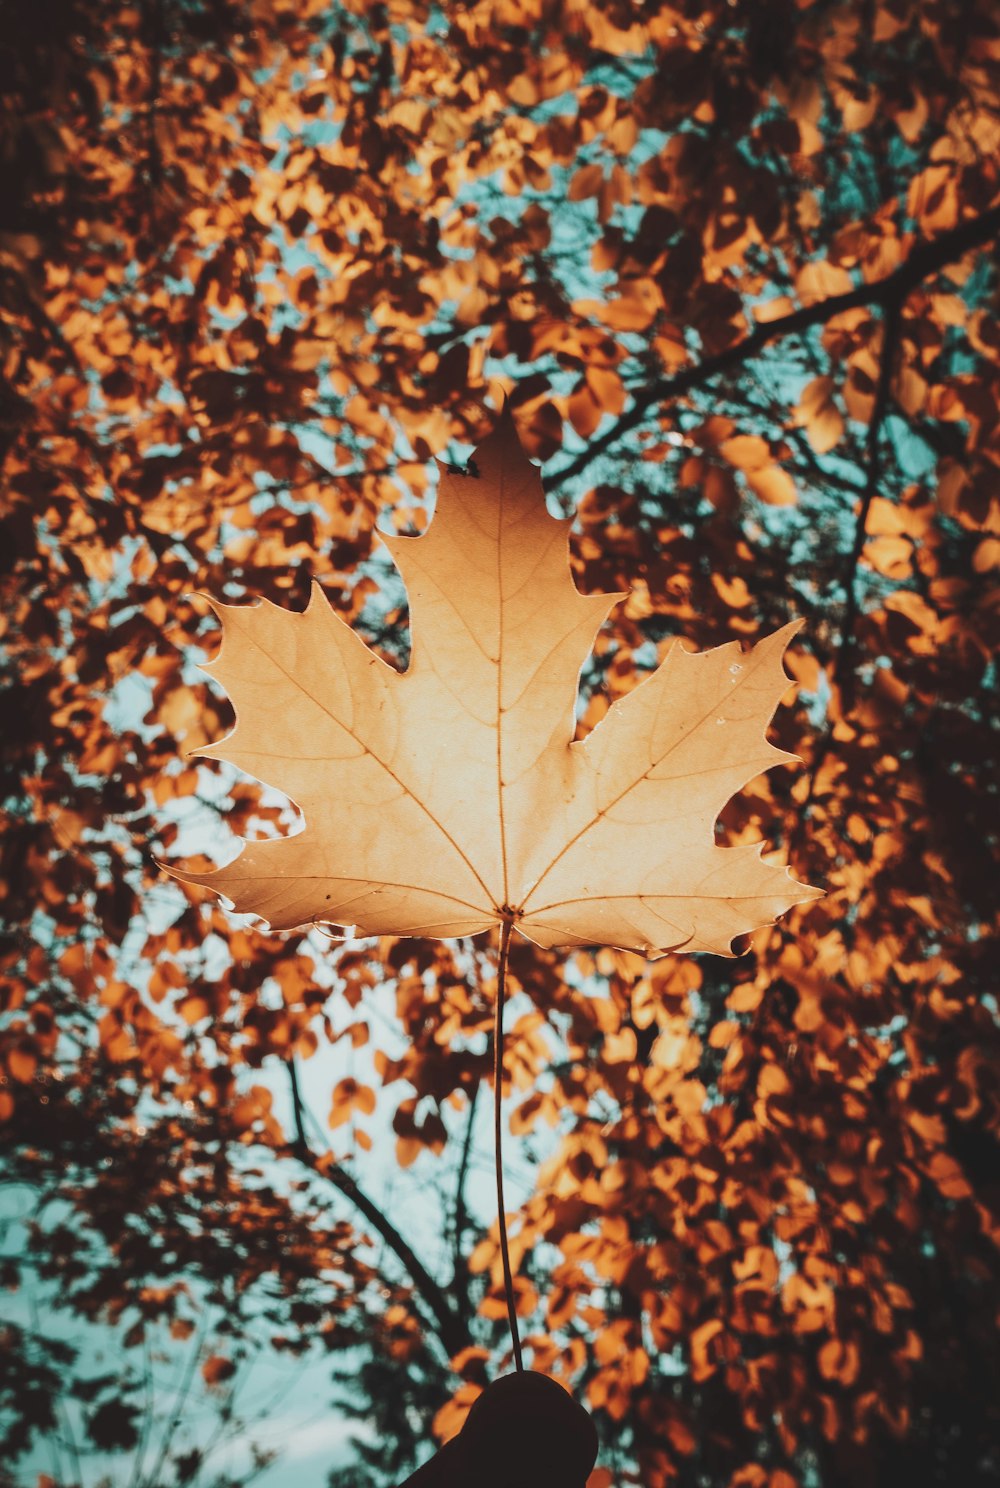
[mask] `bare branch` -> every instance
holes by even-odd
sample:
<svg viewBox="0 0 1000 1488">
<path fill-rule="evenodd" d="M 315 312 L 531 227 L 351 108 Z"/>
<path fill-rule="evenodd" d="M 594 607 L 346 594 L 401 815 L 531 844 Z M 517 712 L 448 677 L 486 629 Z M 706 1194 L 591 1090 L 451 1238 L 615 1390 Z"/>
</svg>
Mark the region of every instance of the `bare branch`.
<svg viewBox="0 0 1000 1488">
<path fill-rule="evenodd" d="M 468 1214 L 465 1191 L 471 1152 L 479 1088 L 478 1083 L 473 1086 L 469 1102 L 468 1112 L 455 1188 L 453 1241 L 454 1267 L 456 1277 L 464 1268 L 464 1260 L 461 1250 L 463 1237 L 468 1221 Z"/>
<path fill-rule="evenodd" d="M 309 1144 L 305 1128 L 305 1113 L 294 1058 L 286 1061 L 291 1088 L 295 1134 L 291 1147 L 292 1154 L 315 1174 L 328 1182 L 342 1193 L 375 1229 L 405 1269 L 437 1327 L 439 1339 L 451 1358 L 469 1343 L 447 1292 L 431 1275 L 402 1235 L 345 1169 L 337 1163 L 323 1164 Z"/>
</svg>

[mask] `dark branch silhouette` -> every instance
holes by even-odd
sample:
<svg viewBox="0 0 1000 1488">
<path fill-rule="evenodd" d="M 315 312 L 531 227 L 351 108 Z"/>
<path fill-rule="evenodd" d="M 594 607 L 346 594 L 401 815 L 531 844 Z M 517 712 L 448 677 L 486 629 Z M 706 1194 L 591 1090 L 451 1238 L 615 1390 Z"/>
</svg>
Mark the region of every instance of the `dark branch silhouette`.
<svg viewBox="0 0 1000 1488">
<path fill-rule="evenodd" d="M 714 377 L 753 358 L 769 344 L 786 336 L 799 334 L 847 310 L 864 306 L 901 306 L 908 294 L 930 275 L 962 257 L 967 251 L 997 238 L 1000 233 L 1000 205 L 914 248 L 902 265 L 885 278 L 824 299 L 763 324 L 725 350 L 671 376 L 632 390 L 632 404 L 604 434 L 590 440 L 586 448 L 550 477 L 550 486 L 576 478 L 628 433 L 640 425 L 656 405 L 666 403 L 710 381 Z"/>
<path fill-rule="evenodd" d="M 440 1341 L 451 1358 L 469 1342 L 457 1314 L 445 1290 L 433 1277 L 402 1235 L 350 1174 L 337 1163 L 323 1164 L 310 1145 L 305 1128 L 305 1112 L 293 1058 L 286 1061 L 291 1088 L 295 1133 L 291 1148 L 292 1154 L 315 1174 L 328 1182 L 346 1197 L 380 1235 L 403 1266 L 417 1290 L 417 1295 L 433 1318 Z"/>
<path fill-rule="evenodd" d="M 844 692 L 845 710 L 853 701 L 853 680 L 852 663 L 856 644 L 855 629 L 859 611 L 859 599 L 857 579 L 858 567 L 865 544 L 868 515 L 878 491 L 881 471 L 881 437 L 887 412 L 896 353 L 898 348 L 902 289 L 899 296 L 890 298 L 886 304 L 878 379 L 866 443 L 866 489 L 859 503 L 855 522 L 854 535 L 844 580 L 845 605 L 840 648 L 834 673 L 834 680 Z"/>
</svg>

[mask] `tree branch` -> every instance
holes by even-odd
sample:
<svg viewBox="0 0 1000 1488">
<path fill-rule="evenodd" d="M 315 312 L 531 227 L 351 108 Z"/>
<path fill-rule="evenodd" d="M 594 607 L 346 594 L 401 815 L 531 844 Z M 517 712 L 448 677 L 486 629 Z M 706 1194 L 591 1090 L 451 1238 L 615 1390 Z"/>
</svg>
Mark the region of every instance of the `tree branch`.
<svg viewBox="0 0 1000 1488">
<path fill-rule="evenodd" d="M 900 267 L 885 278 L 827 298 L 756 327 L 753 332 L 716 355 L 649 385 L 606 433 L 593 441 L 566 466 L 554 473 L 547 484 L 569 480 L 580 474 L 594 461 L 644 420 L 652 406 L 671 400 L 711 380 L 715 376 L 754 357 L 773 341 L 802 332 L 852 308 L 874 305 L 901 307 L 907 295 L 931 274 L 962 257 L 969 250 L 1000 237 L 1000 204 L 933 239 L 919 243 Z"/>
<path fill-rule="evenodd" d="M 853 706 L 855 681 L 852 665 L 856 648 L 855 628 L 859 612 L 857 573 L 865 542 L 868 515 L 877 494 L 881 469 L 880 433 L 887 413 L 894 361 L 899 341 L 900 319 L 904 294 L 902 290 L 897 298 L 890 298 L 886 305 L 878 379 L 866 441 L 866 487 L 858 505 L 853 538 L 843 581 L 846 596 L 839 649 L 831 680 L 841 691 L 841 715 L 848 713 Z M 799 820 L 804 821 L 812 803 L 819 774 L 829 754 L 833 739 L 833 725 L 828 718 L 811 766 L 807 791 Z"/>
<path fill-rule="evenodd" d="M 857 572 L 865 542 L 867 521 L 872 503 L 877 494 L 881 469 L 880 437 L 888 406 L 894 359 L 899 341 L 900 318 L 903 296 L 902 291 L 898 298 L 889 299 L 886 305 L 878 380 L 866 442 L 866 489 L 859 503 L 852 544 L 843 581 L 846 596 L 840 648 L 832 680 L 842 688 L 845 712 L 853 703 L 853 677 L 850 668 L 856 646 L 855 629 L 859 611 Z"/>
<path fill-rule="evenodd" d="M 292 1154 L 315 1174 L 324 1179 L 341 1192 L 374 1228 L 403 1266 L 437 1327 L 439 1337 L 449 1356 L 452 1357 L 468 1344 L 468 1339 L 446 1291 L 431 1275 L 405 1239 L 360 1187 L 355 1179 L 338 1164 L 323 1164 L 310 1146 L 305 1128 L 305 1113 L 294 1058 L 286 1060 L 291 1089 L 295 1135 L 290 1147 Z"/>
<path fill-rule="evenodd" d="M 146 109 L 147 143 L 147 169 L 148 173 L 150 226 L 152 232 L 156 231 L 157 197 L 163 178 L 163 163 L 157 131 L 157 118 L 162 92 L 163 32 L 163 0 L 149 0 L 144 17 L 150 55 L 150 94 Z"/>
<path fill-rule="evenodd" d="M 468 1221 L 468 1213 L 465 1191 L 471 1152 L 479 1087 L 478 1083 L 473 1086 L 469 1102 L 466 1130 L 465 1130 L 455 1188 L 453 1245 L 454 1271 L 457 1278 L 461 1271 L 466 1276 L 464 1259 L 461 1252 L 462 1241 Z"/>
</svg>

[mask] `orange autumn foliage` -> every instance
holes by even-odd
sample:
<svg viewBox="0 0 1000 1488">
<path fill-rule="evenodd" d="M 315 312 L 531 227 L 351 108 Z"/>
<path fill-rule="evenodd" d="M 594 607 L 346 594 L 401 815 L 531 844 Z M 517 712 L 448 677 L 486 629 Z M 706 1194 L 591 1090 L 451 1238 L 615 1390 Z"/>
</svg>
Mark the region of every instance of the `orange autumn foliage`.
<svg viewBox="0 0 1000 1488">
<path fill-rule="evenodd" d="M 386 662 L 406 665 L 408 615 L 372 535 L 389 510 L 401 541 L 426 529 L 437 455 L 460 467 L 487 430 L 486 384 L 498 376 L 554 511 L 575 512 L 570 561 L 580 595 L 631 591 L 601 628 L 583 676 L 574 732 L 581 742 L 654 671 L 677 639 L 698 653 L 751 643 L 801 616 L 772 739 L 804 764 L 751 779 L 718 817 L 718 849 L 768 846 L 827 897 L 795 908 L 734 960 L 515 945 L 507 1088 L 529 1195 L 511 1220 L 527 1352 L 586 1399 L 608 1444 L 595 1485 L 984 1485 L 996 1478 L 998 1033 L 995 982 L 996 795 L 988 783 L 1000 533 L 996 236 L 999 229 L 996 18 L 986 0 L 660 4 L 479 0 L 472 4 L 58 0 L 5 6 L 0 166 L 0 408 L 4 825 L 0 879 L 0 1103 L 6 1178 L 67 1204 L 72 1224 L 35 1220 L 29 1238 L 60 1306 L 118 1329 L 124 1360 L 114 1399 L 75 1400 L 94 1446 L 126 1453 L 137 1437 L 126 1373 L 161 1324 L 198 1367 L 274 1339 L 286 1350 L 364 1348 L 380 1380 L 422 1390 L 414 1412 L 451 1430 L 504 1353 L 496 1245 L 459 1181 L 474 1095 L 487 1077 L 493 964 L 477 943 L 380 940 L 335 948 L 305 932 L 272 937 L 161 880 L 152 855 L 187 862 L 226 828 L 247 841 L 289 837 L 295 818 L 276 796 L 188 752 L 214 748 L 233 724 L 230 705 L 195 669 L 218 636 L 195 592 L 302 615 L 312 585 Z M 81 1369 L 16 1322 L 4 1323 L 11 1410 L 55 1399 Z M 407 1199 L 439 1172 L 451 1211 L 437 1255 L 414 1242 Z M 366 1143 L 384 1129 L 401 1165 L 391 1214 L 368 1192 Z M 401 1420 L 397 1480 L 428 1446 Z M 303 1072 L 323 1068 L 323 1108 L 311 1124 Z M 24 1257 L 4 1262 L 12 1300 L 27 1295 Z M 213 1307 L 231 1331 L 204 1339 L 195 1325 Z M 380 1482 L 358 1457 L 351 1484 Z"/>
</svg>

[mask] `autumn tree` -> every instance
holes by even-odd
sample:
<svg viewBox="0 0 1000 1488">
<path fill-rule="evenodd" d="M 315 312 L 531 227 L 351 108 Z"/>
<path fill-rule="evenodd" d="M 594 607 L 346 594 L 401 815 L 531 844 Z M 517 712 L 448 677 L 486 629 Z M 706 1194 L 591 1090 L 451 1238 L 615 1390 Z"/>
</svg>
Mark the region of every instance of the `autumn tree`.
<svg viewBox="0 0 1000 1488">
<path fill-rule="evenodd" d="M 574 573 L 581 592 L 628 588 L 581 679 L 580 734 L 650 671 L 675 636 L 704 648 L 805 619 L 788 661 L 797 685 L 771 735 L 805 764 L 754 780 L 719 819 L 720 844 L 763 839 L 827 897 L 792 913 L 733 960 L 515 948 L 508 1062 L 514 1140 L 534 1166 L 535 1190 L 511 1221 L 526 1351 L 589 1404 L 605 1444 L 594 1486 L 992 1483 L 996 1451 L 997 1008 L 992 980 L 996 790 L 990 777 L 997 560 L 998 28 L 986 0 L 423 4 L 267 0 L 7 4 L 0 74 L 0 304 L 3 314 L 3 909 L 0 1115 L 8 1180 L 46 1204 L 6 1279 L 42 1269 L 52 1310 L 120 1326 L 127 1367 L 83 1404 L 91 1426 L 108 1399 L 124 1453 L 143 1342 L 175 1324 L 198 1369 L 265 1345 L 368 1349 L 353 1383 L 364 1415 L 392 1377 L 414 1407 L 351 1482 L 395 1483 L 428 1448 L 419 1420 L 452 1433 L 486 1376 L 507 1366 L 496 1234 L 467 1198 L 479 1090 L 488 1080 L 493 957 L 485 941 L 331 944 L 315 933 L 273 937 L 165 881 L 155 857 L 225 856 L 235 837 L 288 832 L 295 814 L 245 777 L 183 756 L 229 728 L 228 703 L 196 670 L 217 638 L 199 591 L 302 608 L 314 577 L 342 617 L 397 665 L 407 656 L 405 595 L 377 550 L 373 530 L 421 531 L 434 495 L 433 455 L 459 466 L 490 425 L 486 385 L 500 380 L 555 507 L 575 514 Z M 446 1173 L 451 1243 L 434 1266 L 366 1189 L 365 1141 L 386 1115 L 402 1174 Z M 59 1354 L 59 1327 L 44 1318 L 11 1328 L 1 1402 L 25 1423 L 8 1456 L 45 1431 L 75 1365 Z M 330 1104 L 314 1113 L 304 1083 L 321 1066 Z"/>
</svg>

